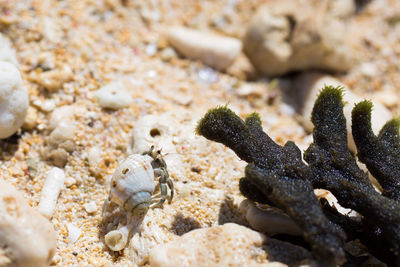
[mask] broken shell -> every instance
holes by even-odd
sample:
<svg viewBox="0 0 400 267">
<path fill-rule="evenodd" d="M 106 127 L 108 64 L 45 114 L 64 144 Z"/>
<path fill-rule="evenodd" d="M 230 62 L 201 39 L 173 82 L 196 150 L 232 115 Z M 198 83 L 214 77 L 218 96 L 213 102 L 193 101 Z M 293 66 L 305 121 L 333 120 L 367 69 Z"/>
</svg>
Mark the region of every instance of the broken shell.
<svg viewBox="0 0 400 267">
<path fill-rule="evenodd" d="M 129 226 L 124 225 L 116 230 L 111 231 L 105 235 L 105 242 L 108 247 L 112 250 L 115 251 L 119 251 L 125 248 L 127 244 L 128 240 L 129 230 Z"/>
</svg>

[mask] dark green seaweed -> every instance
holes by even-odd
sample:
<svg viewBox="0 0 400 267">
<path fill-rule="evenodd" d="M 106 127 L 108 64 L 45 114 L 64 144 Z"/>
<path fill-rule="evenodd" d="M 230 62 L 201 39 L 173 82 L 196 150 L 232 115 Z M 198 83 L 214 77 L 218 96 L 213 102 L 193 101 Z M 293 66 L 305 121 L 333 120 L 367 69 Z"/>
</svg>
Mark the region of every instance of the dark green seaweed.
<svg viewBox="0 0 400 267">
<path fill-rule="evenodd" d="M 262 131 L 261 122 L 259 116 L 253 113 L 244 121 L 226 107 L 220 107 L 209 111 L 199 123 L 197 129 L 197 133 L 211 140 L 219 142 L 229 147 L 242 159 L 249 163 L 245 171 L 245 178 L 242 179 L 240 188 L 245 196 L 250 196 L 256 191 L 255 197 L 249 197 L 254 200 L 260 199 L 260 191 L 264 194 L 266 202 L 270 202 L 285 211 L 304 231 L 304 239 L 310 243 L 315 257 L 327 266 L 344 262 L 344 252 L 342 248 L 345 236 L 342 230 L 328 220 L 324 215 L 316 197 L 313 192 L 311 181 L 306 178 L 312 174 L 302 160 L 299 148 L 292 142 L 287 142 L 283 148 L 275 143 L 267 134 Z"/>
</svg>

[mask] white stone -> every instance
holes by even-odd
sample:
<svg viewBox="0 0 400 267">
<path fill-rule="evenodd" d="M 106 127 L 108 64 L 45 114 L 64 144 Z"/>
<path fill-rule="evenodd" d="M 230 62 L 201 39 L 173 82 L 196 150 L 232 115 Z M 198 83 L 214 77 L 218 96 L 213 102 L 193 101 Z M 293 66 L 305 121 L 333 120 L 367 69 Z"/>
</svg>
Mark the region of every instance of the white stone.
<svg viewBox="0 0 400 267">
<path fill-rule="evenodd" d="M 102 160 L 101 154 L 101 150 L 97 147 L 93 147 L 89 149 L 87 158 L 90 172 L 95 176 L 100 176 L 102 172 L 102 169 L 100 165 Z"/>
<path fill-rule="evenodd" d="M 77 130 L 77 128 L 75 124 L 71 122 L 67 121 L 65 121 L 57 126 L 51 133 L 48 140 L 49 144 L 57 146 L 67 141 L 73 141 L 74 137 L 75 137 L 75 133 Z"/>
<path fill-rule="evenodd" d="M 378 72 L 378 70 L 376 64 L 371 62 L 364 62 L 366 63 L 362 63 L 359 67 L 361 73 L 365 76 L 371 78 L 377 76 Z"/>
<path fill-rule="evenodd" d="M 123 83 L 118 81 L 114 81 L 102 87 L 94 93 L 94 94 L 98 101 L 100 106 L 104 108 L 117 109 L 127 107 L 132 104 L 133 100 L 130 94 L 127 92 Z"/>
<path fill-rule="evenodd" d="M 95 202 L 94 201 L 90 201 L 86 203 L 85 202 L 84 207 L 87 213 L 92 214 L 96 212 L 97 210 L 97 206 Z"/>
<path fill-rule="evenodd" d="M 170 175 L 174 174 L 178 176 L 184 176 L 184 171 L 182 165 L 182 156 L 177 153 L 174 137 L 184 138 L 183 136 L 191 132 L 193 128 L 184 117 L 188 115 L 182 110 L 174 112 L 167 112 L 160 115 L 146 115 L 138 119 L 135 123 L 131 133 L 130 144 L 128 148 L 128 153 L 136 153 L 140 154 L 149 150 L 152 145 L 154 145 L 156 149 L 161 149 L 163 154 L 167 154 L 168 156 L 164 158 L 167 164 Z"/>
<path fill-rule="evenodd" d="M 67 226 L 68 234 L 68 238 L 69 242 L 73 244 L 74 243 L 79 239 L 82 234 L 82 230 L 71 223 L 67 223 L 66 228 Z"/>
<path fill-rule="evenodd" d="M 73 78 L 73 74 L 72 70 L 68 65 L 64 65 L 59 68 L 41 73 L 37 75 L 34 74 L 30 76 L 29 77 L 31 81 L 36 82 L 51 92 L 54 92 L 62 88 L 64 83 L 71 81 Z"/>
<path fill-rule="evenodd" d="M 24 198 L 22 194 L 9 184 L 0 180 L 0 266 L 10 266 L 29 267 L 34 266 L 43 267 L 49 265 L 56 250 L 56 234 L 51 223 L 38 212 L 30 206 Z"/>
<path fill-rule="evenodd" d="M 244 51 L 254 66 L 260 73 L 270 76 L 277 76 L 293 71 L 299 71 L 313 69 L 320 69 L 338 72 L 346 71 L 355 63 L 347 39 L 347 16 L 351 14 L 351 9 L 354 5 L 353 1 L 343 0 L 350 3 L 341 3 L 337 1 L 317 0 L 282 0 L 280 1 L 268 1 L 260 7 L 251 19 L 246 33 L 243 40 Z"/>
<path fill-rule="evenodd" d="M 53 215 L 56 205 L 59 194 L 61 190 L 64 186 L 65 178 L 65 174 L 63 170 L 54 166 L 48 173 L 44 184 L 41 193 L 41 197 L 38 208 L 39 212 L 45 216 L 50 219 Z"/>
<path fill-rule="evenodd" d="M 242 45 L 240 40 L 211 33 L 208 33 L 182 27 L 173 27 L 168 30 L 167 37 L 170 44 L 179 52 L 190 59 L 199 60 L 213 68 L 220 70 L 224 70 L 229 67 L 239 54 L 241 50 Z"/>
<path fill-rule="evenodd" d="M 28 93 L 23 85 L 20 73 L 14 65 L 8 62 L 0 61 L 0 132 L 0 138 L 6 138 L 14 134 L 23 124 L 29 106 Z"/>
<path fill-rule="evenodd" d="M 27 111 L 27 114 L 24 120 L 23 127 L 25 129 L 32 130 L 37 124 L 38 114 L 36 109 L 32 107 L 29 107 Z"/>
<path fill-rule="evenodd" d="M 155 267 L 164 266 L 162 267 L 189 266 L 271 266 L 262 247 L 266 241 L 266 237 L 262 234 L 242 226 L 232 223 L 228 223 L 223 225 L 209 228 L 192 230 L 175 240 L 164 245 L 157 246 L 151 250 L 149 257 L 150 266 Z M 287 266 L 282 264 L 272 266 Z"/>
<path fill-rule="evenodd" d="M 71 177 L 66 177 L 65 181 L 64 185 L 65 183 L 65 186 L 69 188 L 70 187 L 76 184 L 77 182 L 77 180 Z"/>
<path fill-rule="evenodd" d="M 75 112 L 76 111 L 76 107 L 71 105 L 64 105 L 53 110 L 50 117 L 49 124 L 49 128 L 52 129 L 56 128 L 58 125 L 66 121 L 73 121 Z"/>
<path fill-rule="evenodd" d="M 251 224 L 252 228 L 258 231 L 270 234 L 281 234 L 298 235 L 302 235 L 302 231 L 290 217 L 281 211 L 280 212 L 275 209 L 262 210 L 256 207 L 254 203 L 247 199 L 240 204 L 240 210 L 245 214 L 247 221 Z"/>
</svg>

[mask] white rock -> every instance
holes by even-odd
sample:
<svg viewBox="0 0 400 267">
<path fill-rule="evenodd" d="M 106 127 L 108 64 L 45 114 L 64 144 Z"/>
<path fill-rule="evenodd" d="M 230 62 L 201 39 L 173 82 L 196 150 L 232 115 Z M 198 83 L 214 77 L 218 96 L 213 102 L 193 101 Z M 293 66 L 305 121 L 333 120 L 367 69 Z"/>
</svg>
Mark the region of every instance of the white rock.
<svg viewBox="0 0 400 267">
<path fill-rule="evenodd" d="M 256 69 L 263 74 L 270 76 L 277 76 L 292 71 L 315 69 L 321 69 L 339 72 L 347 71 L 354 63 L 350 47 L 347 43 L 346 19 L 354 5 L 353 1 L 343 0 L 338 1 L 316 0 L 282 0 L 280 1 L 268 1 L 257 10 L 256 14 L 252 17 L 243 41 L 244 51 Z"/>
<path fill-rule="evenodd" d="M 351 131 L 351 111 L 355 104 L 365 99 L 353 93 L 339 81 L 331 76 L 315 74 L 311 73 L 300 76 L 295 82 L 295 83 L 305 87 L 303 88 L 299 88 L 299 94 L 305 94 L 298 100 L 301 100 L 299 110 L 302 117 L 301 121 L 303 125 L 307 130 L 311 131 L 313 127 L 310 119 L 313 106 L 319 92 L 325 85 L 340 86 L 345 88 L 343 99 L 346 103 L 344 107 L 344 115 L 345 115 L 348 133 L 348 143 L 350 151 L 356 151 L 355 143 L 354 142 Z M 391 112 L 381 104 L 375 101 L 372 101 L 373 105 L 371 122 L 373 131 L 377 134 L 385 123 L 392 118 Z"/>
<path fill-rule="evenodd" d="M 49 137 L 48 142 L 49 144 L 57 146 L 67 141 L 73 141 L 74 137 L 75 137 L 75 133 L 77 130 L 77 128 L 75 124 L 71 122 L 67 121 L 65 121 L 65 122 L 58 125 L 51 133 Z"/>
<path fill-rule="evenodd" d="M 378 74 L 378 70 L 376 64 L 371 62 L 364 62 L 366 63 L 362 63 L 359 67 L 360 71 L 364 76 L 369 77 L 371 78 L 376 76 Z"/>
<path fill-rule="evenodd" d="M 42 266 L 48 266 L 56 250 L 56 235 L 51 223 L 30 206 L 23 197 L 22 194 L 9 184 L 0 180 L 0 266 L 17 266 L 21 267 Z"/>
<path fill-rule="evenodd" d="M 242 47 L 241 41 L 237 39 L 209 33 L 202 32 L 184 27 L 173 27 L 168 30 L 167 37 L 170 44 L 179 52 L 188 58 L 201 61 L 205 64 L 219 70 L 224 70 L 231 65 L 240 52 Z"/>
<path fill-rule="evenodd" d="M 89 169 L 92 174 L 92 175 L 96 176 L 96 177 L 101 175 L 103 171 L 101 165 L 100 165 L 102 160 L 101 153 L 102 153 L 100 149 L 97 147 L 93 147 L 89 149 L 87 158 L 89 166 Z"/>
<path fill-rule="evenodd" d="M 127 107 L 132 104 L 133 100 L 130 94 L 127 92 L 123 83 L 118 81 L 114 81 L 102 87 L 94 93 L 94 94 L 98 101 L 101 107 L 105 108 L 116 109 Z"/>
<path fill-rule="evenodd" d="M 138 153 L 140 154 L 146 151 L 148 151 L 151 146 L 154 145 L 162 147 L 164 151 L 168 152 L 168 149 L 173 147 L 172 140 L 172 136 L 174 132 L 174 126 L 178 124 L 174 117 L 167 115 L 166 113 L 162 115 L 146 115 L 138 119 L 135 123 L 131 133 L 131 145 L 132 153 Z"/>
<path fill-rule="evenodd" d="M 36 82 L 51 92 L 54 92 L 62 88 L 64 83 L 71 81 L 73 78 L 73 74 L 72 70 L 68 65 L 64 65 L 59 68 L 52 70 L 40 73 L 39 75 L 33 74 L 28 78 L 32 81 Z"/>
<path fill-rule="evenodd" d="M 93 201 L 91 201 L 86 203 L 85 202 L 84 207 L 87 213 L 92 214 L 96 212 L 97 210 L 97 206 L 95 202 Z"/>
<path fill-rule="evenodd" d="M 74 121 L 74 116 L 77 115 L 82 115 L 87 114 L 87 110 L 84 108 L 73 105 L 64 105 L 54 109 L 50 116 L 49 123 L 49 129 L 53 129 L 57 127 L 57 126 L 66 122 L 70 122 Z"/>
<path fill-rule="evenodd" d="M 165 267 L 174 266 L 270 266 L 266 256 L 266 252 L 261 248 L 266 241 L 266 237 L 262 234 L 242 226 L 232 223 L 227 223 L 222 226 L 218 226 L 209 228 L 192 230 L 174 241 L 168 243 L 164 245 L 159 245 L 152 249 L 149 256 L 150 266 L 155 267 L 161 266 Z M 287 266 L 283 264 L 279 266 Z"/>
<path fill-rule="evenodd" d="M 100 156 L 101 154 L 101 152 L 99 148 L 97 147 L 93 147 L 89 149 L 88 154 L 88 162 L 90 167 L 96 167 L 100 162 L 102 160 Z"/>
<path fill-rule="evenodd" d="M 67 226 L 68 234 L 68 238 L 69 242 L 73 244 L 74 243 L 79 239 L 82 234 L 82 230 L 71 223 L 67 223 L 66 228 Z"/>
<path fill-rule="evenodd" d="M 65 186 L 69 188 L 70 187 L 76 184 L 77 182 L 77 180 L 71 177 L 66 177 L 65 182 L 64 181 Z"/>
<path fill-rule="evenodd" d="M 50 219 L 53 215 L 59 194 L 61 190 L 64 186 L 65 178 L 65 174 L 63 170 L 54 166 L 48 173 L 44 184 L 41 193 L 41 197 L 38 208 L 39 212 L 45 216 Z"/>
<path fill-rule="evenodd" d="M 167 61 L 167 62 L 171 60 L 172 58 L 176 57 L 176 53 L 174 49 L 170 47 L 166 47 L 168 48 L 163 49 L 160 54 L 160 56 L 163 61 Z"/>
<path fill-rule="evenodd" d="M 23 86 L 23 85 L 20 73 L 14 65 L 8 62 L 0 61 L 0 131 L 0 138 L 6 138 L 14 134 L 23 124 L 29 104 L 27 90 Z"/>
<path fill-rule="evenodd" d="M 240 210 L 245 214 L 247 221 L 251 224 L 252 228 L 258 231 L 270 234 L 281 234 L 298 235 L 302 235 L 302 231 L 290 217 L 282 212 L 280 212 L 275 209 L 262 210 L 256 207 L 254 203 L 247 199 L 240 204 Z"/>
<path fill-rule="evenodd" d="M 32 130 L 37 124 L 38 114 L 36 109 L 32 107 L 29 107 L 27 111 L 27 114 L 24 120 L 23 127 L 25 129 Z"/>
<path fill-rule="evenodd" d="M 9 39 L 4 36 L 5 35 L 0 34 L 0 61 L 5 61 L 10 63 L 18 67 L 18 62 L 16 56 L 15 50 L 12 48 L 11 47 L 11 43 Z"/>
</svg>

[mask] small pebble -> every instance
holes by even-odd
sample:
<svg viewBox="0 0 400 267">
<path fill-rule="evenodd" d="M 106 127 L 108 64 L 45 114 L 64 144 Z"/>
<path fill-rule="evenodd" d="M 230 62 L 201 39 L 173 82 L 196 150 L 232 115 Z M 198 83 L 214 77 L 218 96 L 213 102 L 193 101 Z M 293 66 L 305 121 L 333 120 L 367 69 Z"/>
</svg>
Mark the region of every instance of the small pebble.
<svg viewBox="0 0 400 267">
<path fill-rule="evenodd" d="M 148 44 L 145 49 L 147 55 L 151 56 L 155 55 L 155 54 L 157 51 L 157 45 L 155 44 Z"/>
<path fill-rule="evenodd" d="M 89 166 L 89 171 L 93 174 L 91 175 L 97 176 L 101 175 L 102 171 L 102 168 L 99 166 L 102 160 L 101 156 L 101 152 L 99 148 L 97 147 L 93 147 L 89 149 L 87 158 Z"/>
<path fill-rule="evenodd" d="M 199 70 L 197 74 L 200 81 L 209 84 L 211 84 L 217 81 L 218 79 L 218 73 L 216 72 L 211 68 L 207 67 L 208 68 L 203 68 Z"/>
<path fill-rule="evenodd" d="M 224 70 L 230 66 L 240 53 L 242 46 L 241 41 L 235 38 L 228 37 L 211 33 L 208 33 L 182 27 L 173 27 L 168 30 L 167 36 L 168 42 L 179 52 L 190 59 L 199 60 L 211 67 L 220 70 Z"/>
<path fill-rule="evenodd" d="M 80 237 L 82 233 L 82 230 L 71 223 L 67 223 L 66 225 L 68 232 L 68 239 L 71 244 L 74 244 Z"/>
<path fill-rule="evenodd" d="M 65 178 L 65 174 L 63 170 L 54 166 L 48 173 L 44 184 L 41 193 L 41 197 L 38 208 L 39 212 L 49 219 L 53 216 L 59 194 L 61 190 L 64 186 Z"/>
<path fill-rule="evenodd" d="M 127 107 L 132 104 L 133 100 L 130 94 L 126 91 L 123 83 L 118 81 L 114 81 L 102 87 L 94 93 L 94 94 L 98 101 L 100 106 L 104 108 L 117 109 Z"/>
<path fill-rule="evenodd" d="M 68 160 L 69 153 L 64 149 L 62 148 L 56 148 L 58 149 L 53 149 L 47 150 L 47 153 L 45 154 L 45 158 L 49 160 L 56 166 L 61 168 L 65 166 Z"/>
<path fill-rule="evenodd" d="M 367 63 L 362 63 L 359 68 L 360 68 L 360 72 L 365 76 L 370 78 L 375 77 L 378 73 L 378 72 L 377 68 L 375 64 L 371 62 L 365 62 Z"/>
<path fill-rule="evenodd" d="M 67 186 L 68 188 L 76 184 L 77 183 L 76 179 L 75 179 L 71 177 L 67 177 L 65 181 L 66 188 Z"/>
<path fill-rule="evenodd" d="M 86 203 L 85 202 L 84 207 L 87 213 L 92 214 L 96 212 L 97 210 L 97 206 L 95 202 L 94 201 L 90 201 Z"/>
<path fill-rule="evenodd" d="M 73 74 L 71 68 L 66 65 L 61 68 L 48 71 L 40 73 L 41 74 L 35 75 L 35 74 L 29 77 L 31 81 L 36 82 L 45 88 L 50 92 L 54 92 L 62 88 L 63 84 L 72 80 L 73 78 Z"/>
<path fill-rule="evenodd" d="M 37 124 L 38 115 L 37 111 L 38 110 L 33 107 L 29 107 L 27 111 L 27 114 L 24 121 L 23 126 L 24 129 L 30 130 L 34 129 Z"/>
<path fill-rule="evenodd" d="M 40 108 L 41 108 L 41 110 L 47 113 L 53 111 L 55 109 L 56 105 L 54 101 L 55 100 L 45 100 L 42 104 Z"/>
<path fill-rule="evenodd" d="M 76 125 L 71 122 L 65 121 L 67 122 L 62 123 L 53 130 L 49 136 L 49 144 L 57 146 L 67 141 L 73 141 L 74 137 L 75 137 L 75 133 L 77 129 Z"/>
<path fill-rule="evenodd" d="M 168 47 L 164 49 L 163 49 L 160 54 L 160 56 L 162 60 L 167 62 L 171 60 L 173 58 L 177 56 L 175 50 L 173 48 L 169 47 Z"/>
</svg>

